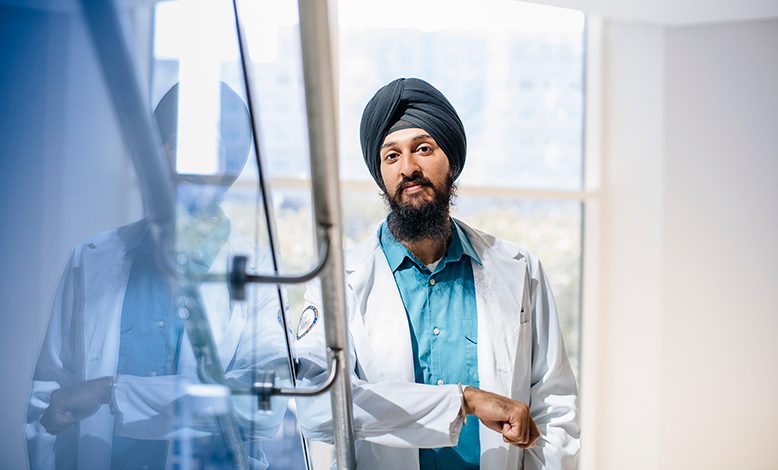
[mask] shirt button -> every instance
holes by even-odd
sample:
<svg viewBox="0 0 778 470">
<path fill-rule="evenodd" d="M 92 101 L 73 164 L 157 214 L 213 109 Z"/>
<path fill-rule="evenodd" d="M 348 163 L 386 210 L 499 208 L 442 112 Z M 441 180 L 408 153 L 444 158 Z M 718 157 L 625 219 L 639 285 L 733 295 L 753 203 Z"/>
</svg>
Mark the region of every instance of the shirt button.
<svg viewBox="0 0 778 470">
<path fill-rule="evenodd" d="M 445 382 L 441 379 L 440 378 L 437 382 L 437 385 L 443 385 L 444 383 Z"/>
<path fill-rule="evenodd" d="M 434 286 L 436 282 L 435 279 L 430 279 L 429 282 L 431 286 Z"/>
<path fill-rule="evenodd" d="M 152 371 L 150 374 L 151 377 L 155 377 L 157 376 L 157 372 L 156 371 Z"/>
<path fill-rule="evenodd" d="M 440 330 L 438 328 L 434 328 L 433 331 L 433 332 L 435 335 L 439 335 L 440 334 Z"/>
<path fill-rule="evenodd" d="M 163 326 L 164 328 L 165 322 L 162 320 L 161 320 L 157 322 L 158 327 L 162 328 Z"/>
</svg>

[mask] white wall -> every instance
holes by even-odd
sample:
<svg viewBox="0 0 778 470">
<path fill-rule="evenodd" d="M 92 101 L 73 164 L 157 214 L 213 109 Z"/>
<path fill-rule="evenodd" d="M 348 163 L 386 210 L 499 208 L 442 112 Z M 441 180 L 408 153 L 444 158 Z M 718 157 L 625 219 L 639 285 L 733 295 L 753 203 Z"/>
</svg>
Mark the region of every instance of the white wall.
<svg viewBox="0 0 778 470">
<path fill-rule="evenodd" d="M 584 388 L 595 407 L 585 407 L 582 468 L 611 469 L 777 468 L 774 424 L 778 419 L 778 281 L 778 32 L 778 21 L 671 28 L 606 20 L 603 37 L 602 106 L 602 169 L 601 178 L 597 293 L 599 309 L 583 313 L 597 326 L 582 339 L 596 338 L 594 376 Z"/>
<path fill-rule="evenodd" d="M 660 440 L 661 468 L 778 468 L 775 425 L 778 420 L 778 220 L 778 20 L 738 24 L 670 29 L 666 32 L 666 128 L 663 277 L 662 428 L 677 428 L 681 435 L 663 434 Z"/>
</svg>

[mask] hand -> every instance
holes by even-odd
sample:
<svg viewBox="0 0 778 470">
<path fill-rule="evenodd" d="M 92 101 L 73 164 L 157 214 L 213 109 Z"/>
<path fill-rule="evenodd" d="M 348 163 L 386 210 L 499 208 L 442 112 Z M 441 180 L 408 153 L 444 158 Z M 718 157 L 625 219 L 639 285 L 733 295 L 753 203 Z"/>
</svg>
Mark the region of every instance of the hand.
<svg viewBox="0 0 778 470">
<path fill-rule="evenodd" d="M 109 376 L 54 390 L 51 394 L 49 406 L 39 420 L 49 434 L 58 434 L 70 428 L 73 424 L 94 414 L 101 405 L 110 403 L 112 378 Z"/>
<path fill-rule="evenodd" d="M 476 415 L 485 426 L 502 434 L 504 441 L 523 449 L 533 448 L 540 435 L 537 427 L 530 415 L 529 406 L 525 403 L 514 400 L 486 391 L 471 387 L 467 387 L 464 391 L 465 409 L 466 414 Z"/>
</svg>

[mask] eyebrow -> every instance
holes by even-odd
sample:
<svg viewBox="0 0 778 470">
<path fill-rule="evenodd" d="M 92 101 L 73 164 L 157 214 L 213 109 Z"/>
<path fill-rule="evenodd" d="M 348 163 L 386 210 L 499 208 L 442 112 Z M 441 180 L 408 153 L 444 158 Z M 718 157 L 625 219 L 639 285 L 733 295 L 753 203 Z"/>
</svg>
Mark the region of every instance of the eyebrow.
<svg viewBox="0 0 778 470">
<path fill-rule="evenodd" d="M 412 142 L 425 139 L 427 138 L 431 138 L 431 136 L 427 134 L 419 134 L 411 139 Z M 392 146 L 397 145 L 397 141 L 391 141 L 385 143 L 381 145 L 381 149 Z"/>
</svg>

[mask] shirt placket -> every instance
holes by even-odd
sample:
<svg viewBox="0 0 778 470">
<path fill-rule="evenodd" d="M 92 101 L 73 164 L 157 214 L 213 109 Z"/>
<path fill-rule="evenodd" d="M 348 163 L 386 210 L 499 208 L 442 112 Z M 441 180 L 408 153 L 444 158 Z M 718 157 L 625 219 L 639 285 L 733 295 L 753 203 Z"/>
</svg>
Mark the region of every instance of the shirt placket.
<svg viewBox="0 0 778 470">
<path fill-rule="evenodd" d="M 433 311 L 431 307 L 433 303 L 437 281 L 434 276 L 442 270 L 436 270 L 436 272 L 432 273 L 427 276 L 427 293 L 425 317 L 427 321 L 427 329 L 426 333 L 429 338 L 430 349 L 431 379 L 431 384 L 440 385 L 446 384 L 443 375 L 443 370 L 439 362 L 440 358 L 440 339 L 441 331 L 439 323 L 439 313 Z M 445 264 L 445 259 L 440 261 Z"/>
</svg>

